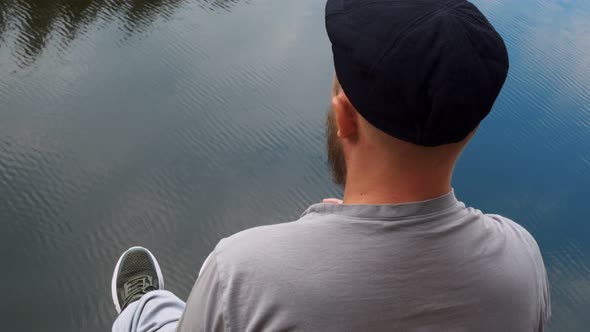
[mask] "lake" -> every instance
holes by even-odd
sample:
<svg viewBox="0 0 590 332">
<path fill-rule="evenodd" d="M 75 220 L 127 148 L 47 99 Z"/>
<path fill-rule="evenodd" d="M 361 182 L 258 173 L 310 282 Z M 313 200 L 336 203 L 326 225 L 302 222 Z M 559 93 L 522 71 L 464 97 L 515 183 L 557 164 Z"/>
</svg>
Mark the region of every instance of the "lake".
<svg viewBox="0 0 590 332">
<path fill-rule="evenodd" d="M 157 255 L 167 279 L 167 288 L 186 299 L 202 262 L 220 239 L 247 228 L 297 219 L 306 207 L 326 197 L 340 195 L 340 189 L 331 183 L 324 152 L 324 122 L 333 74 L 331 55 L 323 18 L 324 0 L 0 0 L 0 259 L 4 264 L 0 285 L 3 331 L 108 331 L 116 316 L 109 292 L 111 274 L 119 254 L 132 245 L 145 245 Z M 493 111 L 460 161 L 453 184 L 460 199 L 489 213 L 499 213 L 518 221 L 537 238 L 547 265 L 551 285 L 553 313 L 550 331 L 587 331 L 590 324 L 590 100 L 590 2 L 586 0 L 476 0 L 479 6 L 506 39 L 511 59 L 511 73 Z"/>
</svg>

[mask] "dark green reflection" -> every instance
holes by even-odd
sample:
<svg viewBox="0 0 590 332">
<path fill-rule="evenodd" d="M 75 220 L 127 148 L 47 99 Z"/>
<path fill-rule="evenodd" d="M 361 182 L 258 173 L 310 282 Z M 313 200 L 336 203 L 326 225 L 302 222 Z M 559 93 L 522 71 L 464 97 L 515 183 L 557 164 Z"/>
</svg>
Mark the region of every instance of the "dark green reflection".
<svg viewBox="0 0 590 332">
<path fill-rule="evenodd" d="M 184 0 L 0 0 L 0 46 L 8 46 L 12 48 L 12 55 L 21 67 L 32 64 L 45 47 L 50 38 L 57 38 L 61 47 L 65 47 L 92 24 L 98 21 L 108 22 L 116 19 L 123 22 L 121 29 L 128 34 L 146 31 L 158 17 L 169 18 L 176 8 L 187 1 Z M 198 5 L 206 10 L 222 12 L 231 10 L 232 6 L 241 0 L 197 0 Z M 15 34 L 14 41 L 10 42 L 7 36 L 10 32 Z"/>
</svg>

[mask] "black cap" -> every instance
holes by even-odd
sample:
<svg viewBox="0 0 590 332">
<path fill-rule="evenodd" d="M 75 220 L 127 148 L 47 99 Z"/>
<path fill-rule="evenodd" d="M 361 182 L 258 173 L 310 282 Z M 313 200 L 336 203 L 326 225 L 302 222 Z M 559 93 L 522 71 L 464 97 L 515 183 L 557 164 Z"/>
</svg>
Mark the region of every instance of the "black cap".
<svg viewBox="0 0 590 332">
<path fill-rule="evenodd" d="M 481 12 L 471 2 L 460 0 L 328 0 L 326 7 L 326 27 L 332 45 L 336 74 L 344 91 L 355 108 L 372 125 L 392 136 L 405 141 L 424 146 L 435 146 L 458 142 L 467 137 L 489 113 L 505 81 L 509 67 L 508 54 L 502 38 Z"/>
</svg>

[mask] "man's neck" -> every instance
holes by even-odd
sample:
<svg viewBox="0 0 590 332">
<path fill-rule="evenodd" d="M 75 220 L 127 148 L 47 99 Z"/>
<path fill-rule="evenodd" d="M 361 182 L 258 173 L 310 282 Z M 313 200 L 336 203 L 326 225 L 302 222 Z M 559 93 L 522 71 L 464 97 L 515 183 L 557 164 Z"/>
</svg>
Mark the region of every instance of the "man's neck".
<svg viewBox="0 0 590 332">
<path fill-rule="evenodd" d="M 436 198 L 445 195 L 451 191 L 452 167 L 427 170 L 418 170 L 412 169 L 401 170 L 389 169 L 386 167 L 373 167 L 370 169 L 365 168 L 358 171 L 353 168 L 348 171 L 344 195 L 344 204 L 367 204 L 371 205 L 390 204 L 398 204 L 422 201 Z"/>
</svg>

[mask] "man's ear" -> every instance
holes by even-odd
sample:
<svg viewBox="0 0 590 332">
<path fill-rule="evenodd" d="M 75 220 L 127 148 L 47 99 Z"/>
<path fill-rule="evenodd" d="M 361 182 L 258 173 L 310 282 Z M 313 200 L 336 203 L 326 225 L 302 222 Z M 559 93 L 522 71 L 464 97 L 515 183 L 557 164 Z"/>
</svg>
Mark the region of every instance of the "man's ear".
<svg viewBox="0 0 590 332">
<path fill-rule="evenodd" d="M 349 138 L 355 138 L 358 132 L 359 124 L 358 114 L 344 93 L 341 91 L 332 98 L 332 108 L 335 113 L 335 119 L 338 130 L 338 137 L 342 139 Z"/>
</svg>

